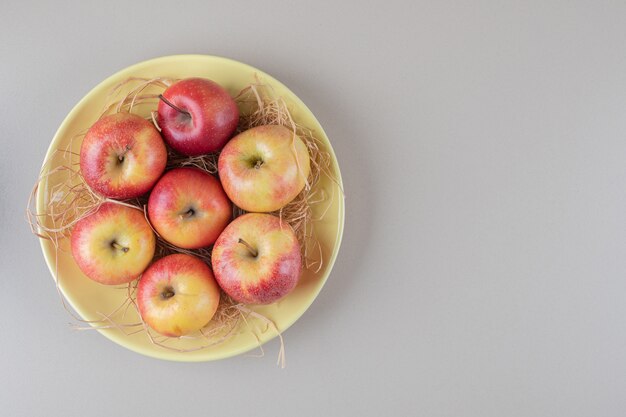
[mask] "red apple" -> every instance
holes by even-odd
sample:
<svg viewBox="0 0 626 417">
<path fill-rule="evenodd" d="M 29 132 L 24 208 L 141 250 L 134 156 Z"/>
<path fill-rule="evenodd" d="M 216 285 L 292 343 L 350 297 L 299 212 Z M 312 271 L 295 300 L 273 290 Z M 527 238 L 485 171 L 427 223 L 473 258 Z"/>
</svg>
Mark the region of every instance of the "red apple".
<svg viewBox="0 0 626 417">
<path fill-rule="evenodd" d="M 152 230 L 145 218 L 144 211 L 113 203 L 104 203 L 92 214 L 82 219 L 75 225 L 71 235 L 71 249 L 73 257 L 83 273 L 93 280 L 103 284 L 116 285 L 129 282 L 137 278 L 147 267 L 154 255 L 156 239 Z"/>
<path fill-rule="evenodd" d="M 144 273 L 139 282 L 137 292 L 137 302 L 142 319 L 154 330 L 166 336 L 175 337 L 181 336 L 200 329 L 206 325 L 214 315 L 218 307 L 220 296 L 220 290 L 209 267 L 200 259 L 194 256 L 185 254 L 174 254 L 162 258 L 151 265 Z"/>
<path fill-rule="evenodd" d="M 88 131 L 82 142 L 80 154 L 80 169 L 85 180 L 90 187 L 103 196 L 118 199 L 127 199 L 140 196 L 149 191 L 164 171 L 166 165 L 167 153 L 163 140 L 153 124 L 136 115 L 128 113 L 118 113 L 111 115 L 105 116 L 98 120 Z"/>
<path fill-rule="evenodd" d="M 300 246 L 292 228 L 273 214 L 249 213 L 237 218 L 227 226 L 216 242 L 212 252 L 212 266 L 218 284 L 230 297 L 239 302 L 253 304 L 267 304 L 275 302 L 289 293 L 296 285 L 301 273 L 301 257 Z"/>
<path fill-rule="evenodd" d="M 247 211 L 254 212 L 270 212 L 280 209 L 293 200 L 303 189 L 310 170 L 310 161 L 307 147 L 301 139 L 286 127 L 275 125 L 254 127 L 239 134 L 229 141 L 219 156 L 218 167 L 221 182 L 229 198 L 238 206 Z"/>
<path fill-rule="evenodd" d="M 237 126 L 239 119 L 239 111 L 235 102 L 226 90 L 218 84 L 210 80 L 201 78 L 188 78 L 177 82 L 168 87 L 162 95 L 158 107 L 158 116 L 157 121 L 166 142 L 175 150 L 184 155 L 193 156 L 205 154 L 220 150 L 231 137 Z"/>
<path fill-rule="evenodd" d="M 195 168 L 177 168 L 166 173 L 155 186 L 150 195 L 148 203 L 148 213 L 150 221 L 155 229 L 163 239 L 181 248 L 192 249 L 206 247 L 214 243 L 219 235 L 230 221 L 232 214 L 232 206 L 218 180 L 210 174 Z"/>
</svg>

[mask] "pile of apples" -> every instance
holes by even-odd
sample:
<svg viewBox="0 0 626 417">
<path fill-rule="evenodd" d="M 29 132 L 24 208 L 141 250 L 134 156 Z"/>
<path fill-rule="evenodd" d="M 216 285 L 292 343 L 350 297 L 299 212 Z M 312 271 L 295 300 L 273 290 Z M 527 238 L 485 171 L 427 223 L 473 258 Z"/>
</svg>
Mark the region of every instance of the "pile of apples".
<svg viewBox="0 0 626 417">
<path fill-rule="evenodd" d="M 297 285 L 302 269 L 300 245 L 292 228 L 270 212 L 278 210 L 293 200 L 303 189 L 310 171 L 309 155 L 305 143 L 289 129 L 276 125 L 257 126 L 234 136 L 239 120 L 239 110 L 234 100 L 223 87 L 207 78 L 187 78 L 172 84 L 160 96 L 156 119 L 161 131 L 143 117 L 129 113 L 118 113 L 102 117 L 88 130 L 80 149 L 80 169 L 85 181 L 93 190 L 109 200 L 101 205 L 98 210 L 78 221 L 71 233 L 71 250 L 76 263 L 87 277 L 104 285 L 120 285 L 140 278 L 137 287 L 137 304 L 142 318 L 152 329 L 166 336 L 177 337 L 199 330 L 209 323 L 217 310 L 222 290 L 235 301 L 248 304 L 270 304 L 287 295 Z M 181 155 L 195 156 L 218 152 L 218 178 L 200 169 L 188 167 L 166 170 L 168 154 L 166 145 Z M 181 249 L 212 248 L 211 267 L 199 257 L 183 253 L 177 253 L 153 260 L 158 237 Z M 147 217 L 142 211 L 124 204 L 123 200 L 147 196 Z M 233 204 L 247 212 L 233 220 Z"/>
</svg>

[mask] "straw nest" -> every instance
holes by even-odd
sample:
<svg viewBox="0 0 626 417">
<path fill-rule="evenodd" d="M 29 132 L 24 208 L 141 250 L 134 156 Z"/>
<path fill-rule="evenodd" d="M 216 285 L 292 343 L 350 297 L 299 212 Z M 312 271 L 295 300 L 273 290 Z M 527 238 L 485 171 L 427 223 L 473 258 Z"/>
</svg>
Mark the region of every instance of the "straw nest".
<svg viewBox="0 0 626 417">
<path fill-rule="evenodd" d="M 326 195 L 318 183 L 323 175 L 334 180 L 330 171 L 330 155 L 320 148 L 320 143 L 311 130 L 295 122 L 284 99 L 276 95 L 271 88 L 257 80 L 243 89 L 235 98 L 240 110 L 239 132 L 261 125 L 282 125 L 301 138 L 308 148 L 311 164 L 311 170 L 304 189 L 291 203 L 274 213 L 293 228 L 300 243 L 304 268 L 317 272 L 323 267 L 321 246 L 314 237 L 313 225 L 325 215 L 325 208 L 317 218 L 313 218 L 313 207 L 321 204 L 329 208 L 334 196 Z M 58 256 L 60 241 L 69 237 L 75 224 L 96 211 L 105 202 L 126 205 L 143 211 L 147 219 L 145 198 L 119 201 L 103 197 L 90 188 L 81 175 L 75 141 L 80 141 L 87 131 L 78 133 L 68 141 L 66 148 L 54 150 L 45 162 L 28 201 L 27 216 L 33 234 L 52 243 Z M 57 272 L 56 286 L 64 307 L 75 320 L 74 327 L 79 330 L 100 329 L 117 329 L 127 335 L 143 332 L 153 344 L 161 348 L 183 352 L 195 351 L 223 343 L 243 331 L 251 331 L 250 320 L 256 320 L 267 329 L 271 328 L 280 338 L 281 345 L 277 362 L 283 366 L 285 360 L 283 339 L 276 325 L 270 320 L 242 304 L 235 302 L 223 293 L 217 312 L 211 321 L 200 331 L 182 338 L 199 339 L 192 349 L 179 348 L 172 339 L 155 333 L 140 319 L 135 296 L 138 279 L 117 289 L 125 293 L 124 302 L 111 312 L 99 313 L 101 319 L 88 321 L 81 318 L 69 308 L 60 290 L 60 278 Z M 144 112 L 151 108 L 148 118 L 160 130 L 155 117 L 159 93 L 177 80 L 161 77 L 152 79 L 130 78 L 117 85 L 110 92 L 99 117 L 116 112 Z M 219 153 L 193 157 L 182 156 L 169 148 L 167 168 L 195 167 L 218 177 L 217 164 Z M 175 247 L 162 239 L 157 235 L 156 259 L 174 253 L 185 253 L 198 256 L 210 265 L 211 248 L 188 250 Z M 136 310 L 137 322 L 127 322 L 128 309 Z M 36 203 L 37 195 L 43 191 L 43 206 L 38 212 Z M 235 206 L 233 210 L 233 218 L 246 212 Z"/>
</svg>

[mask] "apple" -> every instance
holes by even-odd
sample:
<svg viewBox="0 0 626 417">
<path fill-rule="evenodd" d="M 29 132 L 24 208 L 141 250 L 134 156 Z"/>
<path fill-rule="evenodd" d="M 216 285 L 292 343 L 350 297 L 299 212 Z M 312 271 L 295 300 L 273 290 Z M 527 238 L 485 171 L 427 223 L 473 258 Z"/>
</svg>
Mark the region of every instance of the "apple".
<svg viewBox="0 0 626 417">
<path fill-rule="evenodd" d="M 262 213 L 248 213 L 237 218 L 227 226 L 215 243 L 212 253 L 212 266 L 218 284 L 230 297 L 239 302 L 250 304 L 270 304 L 284 297 L 297 285 L 301 272 L 301 255 L 299 243 L 291 226 L 273 215 Z"/>
<path fill-rule="evenodd" d="M 142 210 L 136 209 L 120 204 L 107 202 L 102 204 L 94 213 L 78 221 L 71 232 L 71 252 L 77 264 L 86 276 L 97 282 L 108 285 L 117 285 L 129 282 L 137 278 L 146 268 L 152 260 L 155 250 L 156 238 Z"/>
<path fill-rule="evenodd" d="M 83 140 L 80 152 L 80 168 L 85 181 L 93 190 L 106 197 L 118 199 L 127 199 L 140 196 L 149 191 L 164 171 L 167 159 L 167 153 L 165 145 L 160 135 L 152 123 L 136 115 L 129 113 L 118 113 L 103 117 L 90 127 Z"/>
<path fill-rule="evenodd" d="M 141 317 L 155 331 L 169 337 L 178 337 L 200 329 L 209 322 L 217 310 L 220 298 L 220 290 L 209 267 L 200 258 L 186 254 L 173 254 L 158 260 L 147 269 L 140 279 L 137 290 L 137 302 Z"/>
<path fill-rule="evenodd" d="M 219 181 L 208 173 L 196 168 L 187 167 L 174 169 L 166 173 L 157 183 L 150 194 L 148 202 L 148 215 L 151 223 L 161 237 L 172 244 L 184 249 L 195 249 L 209 246 L 214 243 L 217 238 L 227 225 L 232 217 L 232 206 Z"/>
<path fill-rule="evenodd" d="M 166 142 L 176 151 L 186 156 L 196 156 L 220 150 L 233 134 L 238 124 L 239 118 L 239 110 L 236 103 L 225 89 L 213 81 L 201 78 L 186 78 L 169 86 L 159 98 L 157 123 Z"/>
<path fill-rule="evenodd" d="M 277 125 L 266 125 L 252 128 L 239 134 L 229 141 L 220 154 L 218 162 L 218 170 L 223 187 L 230 199 L 239 207 L 250 212 L 270 212 L 278 210 L 293 200 L 303 189 L 310 171 L 310 162 L 307 148 L 303 141 L 288 128 Z"/>
</svg>

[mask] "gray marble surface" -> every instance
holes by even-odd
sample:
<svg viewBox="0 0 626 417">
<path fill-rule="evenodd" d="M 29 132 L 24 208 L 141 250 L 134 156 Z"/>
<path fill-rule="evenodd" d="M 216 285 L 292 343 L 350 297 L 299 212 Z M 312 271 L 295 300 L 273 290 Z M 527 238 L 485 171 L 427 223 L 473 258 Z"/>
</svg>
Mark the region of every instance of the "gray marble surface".
<svg viewBox="0 0 626 417">
<path fill-rule="evenodd" d="M 0 14 L 0 220 L 0 271 L 3 299 L 0 303 L 0 408 L 5 416 L 193 416 L 197 415 L 312 416 L 623 416 L 626 412 L 626 140 L 626 4 L 619 2 L 545 1 L 513 2 L 488 1 L 284 2 L 166 2 L 156 1 L 116 2 L 4 2 Z M 287 369 L 275 367 L 276 341 L 267 344 L 265 358 L 238 357 L 217 362 L 188 364 L 152 360 L 119 347 L 95 332 L 74 332 L 58 299 L 38 243 L 24 220 L 25 203 L 53 134 L 72 106 L 103 78 L 131 64 L 156 56 L 197 53 L 225 56 L 251 64 L 282 80 L 313 110 L 331 139 L 342 169 L 346 193 L 347 218 L 342 250 L 326 287 L 305 315 L 286 333 Z"/>
</svg>

